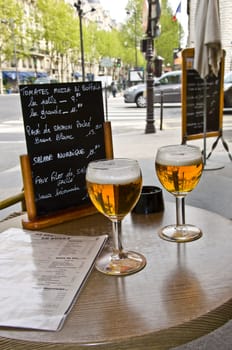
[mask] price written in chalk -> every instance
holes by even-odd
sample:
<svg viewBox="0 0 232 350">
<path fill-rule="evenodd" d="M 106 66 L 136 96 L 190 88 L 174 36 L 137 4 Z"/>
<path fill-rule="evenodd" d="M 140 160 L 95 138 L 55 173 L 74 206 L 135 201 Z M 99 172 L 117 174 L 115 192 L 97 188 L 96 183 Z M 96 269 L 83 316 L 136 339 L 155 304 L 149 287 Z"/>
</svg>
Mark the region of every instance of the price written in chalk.
<svg viewBox="0 0 232 350">
<path fill-rule="evenodd" d="M 34 85 L 24 85 L 20 86 L 20 93 L 27 147 L 29 157 L 32 170 L 32 177 L 35 195 L 35 201 L 38 215 L 45 215 L 59 210 L 81 205 L 89 202 L 86 189 L 85 180 L 85 174 L 88 162 L 95 159 L 105 158 L 105 149 L 103 123 L 104 123 L 104 115 L 101 82 L 73 83 Z"/>
</svg>

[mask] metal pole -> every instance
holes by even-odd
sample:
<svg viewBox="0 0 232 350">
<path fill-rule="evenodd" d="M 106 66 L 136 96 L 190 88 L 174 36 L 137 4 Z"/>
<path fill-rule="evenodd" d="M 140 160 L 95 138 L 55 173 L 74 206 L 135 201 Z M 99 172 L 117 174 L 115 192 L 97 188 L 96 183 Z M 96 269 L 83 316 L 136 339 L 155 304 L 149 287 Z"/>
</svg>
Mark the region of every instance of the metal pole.
<svg viewBox="0 0 232 350">
<path fill-rule="evenodd" d="M 82 11 L 80 8 L 78 13 L 79 15 L 80 34 L 80 38 L 81 52 L 81 57 L 82 73 L 82 80 L 85 81 L 85 70 L 84 53 L 83 37 L 82 24 Z"/>
<path fill-rule="evenodd" d="M 134 23 L 134 53 L 135 63 L 134 67 L 135 69 L 138 65 L 138 61 L 137 44 L 137 12 L 135 7 L 133 10 L 133 12 L 131 12 L 127 9 L 126 8 L 126 12 L 129 16 L 130 14 L 134 17 L 130 17 L 133 19 Z"/>
<path fill-rule="evenodd" d="M 204 86 L 203 99 L 204 103 L 203 110 L 203 156 L 204 166 L 206 166 L 206 146 L 207 128 L 207 81 L 205 77 L 204 79 Z"/>
<path fill-rule="evenodd" d="M 161 11 L 159 0 L 148 0 L 148 15 L 147 28 L 146 32 L 147 34 L 146 49 L 147 71 L 147 85 L 146 83 L 147 91 L 147 113 L 145 133 L 155 133 L 156 131 L 155 127 L 154 110 L 154 96 L 153 91 L 154 87 L 153 86 L 154 82 L 153 73 L 153 38 L 159 35 L 157 24 L 160 17 Z"/>
<path fill-rule="evenodd" d="M 14 19 L 12 17 L 10 20 L 10 25 L 12 32 L 12 39 L 14 47 L 14 59 L 15 63 L 16 77 L 17 84 L 19 87 L 20 81 L 19 82 L 18 66 L 17 55 L 16 48 L 15 31 Z"/>
<path fill-rule="evenodd" d="M 74 7 L 76 7 L 79 17 L 80 36 L 81 56 L 82 74 L 82 80 L 85 81 L 85 67 L 84 52 L 83 37 L 82 24 L 82 20 L 83 16 L 87 14 L 89 12 L 93 12 L 97 10 L 95 8 L 91 8 L 91 10 L 84 13 L 81 7 L 81 2 L 82 1 L 78 0 L 78 3 L 74 3 Z"/>
<path fill-rule="evenodd" d="M 147 79 L 146 83 L 147 91 L 147 113 L 146 124 L 145 133 L 154 133 L 156 132 L 155 125 L 154 112 L 154 108 L 153 104 L 154 104 L 153 83 L 154 83 L 152 67 L 153 63 L 152 64 L 153 56 L 153 47 L 152 43 L 153 39 L 150 35 L 147 39 L 146 60 L 147 58 Z"/>
<path fill-rule="evenodd" d="M 137 23 L 137 14 L 135 9 L 134 12 L 134 43 L 135 49 L 134 47 L 135 51 L 135 67 L 139 66 L 138 65 L 138 61 L 137 48 L 137 25 L 136 27 Z"/>
<path fill-rule="evenodd" d="M 160 99 L 161 97 L 160 106 L 160 130 L 163 130 L 163 91 L 161 91 Z"/>
</svg>

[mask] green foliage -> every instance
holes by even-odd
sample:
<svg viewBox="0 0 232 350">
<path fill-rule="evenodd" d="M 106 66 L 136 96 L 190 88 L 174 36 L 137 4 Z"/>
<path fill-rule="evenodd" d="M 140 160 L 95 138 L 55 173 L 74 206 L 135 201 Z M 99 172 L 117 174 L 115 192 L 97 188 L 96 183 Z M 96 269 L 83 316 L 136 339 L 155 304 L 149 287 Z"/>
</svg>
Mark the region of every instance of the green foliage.
<svg viewBox="0 0 232 350">
<path fill-rule="evenodd" d="M 38 21 L 40 29 L 40 39 L 42 38 L 51 45 L 51 49 L 61 54 L 65 54 L 69 48 L 75 48 L 77 43 L 79 40 L 78 23 L 73 10 L 64 0 L 37 0 L 37 4 L 38 14 L 36 20 Z"/>
<path fill-rule="evenodd" d="M 167 0 L 162 0 L 162 11 L 160 20 L 161 30 L 161 35 L 155 39 L 155 46 L 156 54 L 164 58 L 164 64 L 170 64 L 172 67 L 173 61 L 173 50 L 179 47 L 180 38 L 183 33 L 183 29 L 178 21 L 173 21 L 172 16 L 173 18 L 173 12 L 169 5 Z M 180 34 L 179 32 L 180 29 Z"/>
<path fill-rule="evenodd" d="M 140 41 L 143 37 L 142 18 L 142 10 L 143 0 L 129 0 L 126 8 L 127 14 L 127 20 L 122 27 L 121 31 L 120 36 L 121 43 L 124 48 L 121 55 L 123 62 L 131 66 L 145 66 L 145 59 L 144 55 L 140 52 Z"/>
<path fill-rule="evenodd" d="M 0 0 L 0 48 L 1 56 L 0 67 L 3 62 L 6 61 L 14 60 L 14 56 L 17 49 L 17 54 L 18 58 L 21 55 L 23 46 L 23 37 L 22 33 L 23 17 L 23 9 L 22 5 L 19 1 L 15 0 Z"/>
<path fill-rule="evenodd" d="M 0 23 L 0 50 L 2 58 L 9 61 L 14 58 L 14 42 L 16 45 L 17 57 L 30 56 L 33 49 L 38 50 L 41 46 L 42 41 L 46 43 L 48 51 L 50 55 L 51 61 L 68 53 L 74 65 L 78 63 L 80 59 L 80 35 L 79 20 L 77 12 L 75 8 L 63 0 L 40 0 L 30 3 L 30 17 L 24 15 L 23 0 L 0 0 L 0 19 L 4 19 L 6 23 Z M 145 55 L 140 51 L 140 41 L 145 36 L 142 26 L 142 14 L 143 0 L 128 0 L 127 5 L 127 21 L 119 28 L 113 28 L 110 31 L 100 30 L 97 24 L 83 20 L 82 22 L 85 58 L 90 64 L 95 64 L 99 62 L 102 57 L 109 57 L 113 59 L 121 58 L 122 64 L 124 66 L 132 67 L 136 65 L 146 67 Z M 172 11 L 168 4 L 167 0 L 162 0 L 162 10 L 160 22 L 161 26 L 161 36 L 155 39 L 155 48 L 156 54 L 164 58 L 164 62 L 172 64 L 173 60 L 173 49 L 179 46 L 179 29 L 181 34 L 184 32 L 178 22 L 172 22 Z"/>
</svg>

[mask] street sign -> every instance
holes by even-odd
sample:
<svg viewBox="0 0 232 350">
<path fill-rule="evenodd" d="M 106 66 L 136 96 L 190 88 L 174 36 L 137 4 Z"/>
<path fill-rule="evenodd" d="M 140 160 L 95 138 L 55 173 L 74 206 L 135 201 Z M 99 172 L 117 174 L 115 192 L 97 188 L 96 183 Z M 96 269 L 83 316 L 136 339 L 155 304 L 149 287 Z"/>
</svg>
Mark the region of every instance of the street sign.
<svg viewBox="0 0 232 350">
<path fill-rule="evenodd" d="M 103 57 L 100 62 L 100 65 L 103 67 L 109 68 L 113 66 L 113 62 L 112 62 L 111 58 L 107 57 Z"/>
<path fill-rule="evenodd" d="M 129 73 L 129 81 L 132 82 L 143 82 L 144 80 L 144 70 L 140 69 L 130 70 Z"/>
</svg>

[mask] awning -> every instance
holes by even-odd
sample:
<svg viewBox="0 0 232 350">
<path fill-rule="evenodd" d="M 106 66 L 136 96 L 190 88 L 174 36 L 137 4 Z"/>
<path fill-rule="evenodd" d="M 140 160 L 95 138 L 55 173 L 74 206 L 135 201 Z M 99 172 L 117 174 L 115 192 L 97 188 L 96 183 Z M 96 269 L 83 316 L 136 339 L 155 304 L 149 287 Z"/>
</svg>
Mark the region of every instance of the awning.
<svg viewBox="0 0 232 350">
<path fill-rule="evenodd" d="M 48 77 L 48 74 L 45 72 L 37 72 L 37 76 L 38 78 L 43 77 Z"/>
<path fill-rule="evenodd" d="M 74 72 L 73 75 L 73 77 L 77 79 L 81 77 L 82 75 L 82 74 L 78 72 Z"/>
<path fill-rule="evenodd" d="M 16 80 L 16 72 L 14 71 L 2 71 L 3 78 L 7 79 L 6 78 L 13 80 Z"/>
<path fill-rule="evenodd" d="M 19 70 L 18 75 L 20 81 L 24 81 L 31 78 L 42 77 L 46 77 L 47 75 L 47 73 L 45 72 L 36 72 L 38 73 L 32 72 L 24 71 L 20 71 Z M 16 71 L 2 71 L 3 78 L 12 80 L 16 80 L 17 75 Z"/>
</svg>

